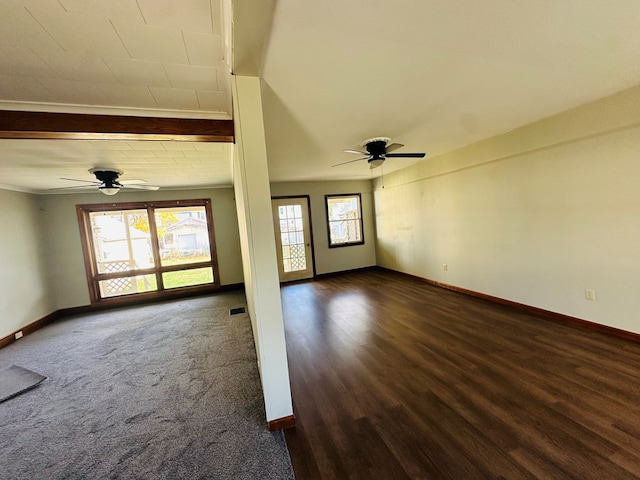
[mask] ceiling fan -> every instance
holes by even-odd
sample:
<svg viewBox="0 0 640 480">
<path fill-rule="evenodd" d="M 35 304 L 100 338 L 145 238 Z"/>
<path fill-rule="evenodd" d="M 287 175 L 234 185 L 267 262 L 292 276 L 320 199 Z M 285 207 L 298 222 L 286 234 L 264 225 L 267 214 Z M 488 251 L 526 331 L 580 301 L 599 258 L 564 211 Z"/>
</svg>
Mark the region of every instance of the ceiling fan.
<svg viewBox="0 0 640 480">
<path fill-rule="evenodd" d="M 403 144 L 395 143 L 391 143 L 390 138 L 384 137 L 378 137 L 365 140 L 361 145 L 366 151 L 347 149 L 343 152 L 364 155 L 364 157 L 340 163 L 332 166 L 334 167 L 363 160 L 367 160 L 371 169 L 381 166 L 387 158 L 395 157 L 412 158 L 424 158 L 426 153 L 389 153 L 404 146 Z"/>
<path fill-rule="evenodd" d="M 147 185 L 145 181 L 141 180 L 124 180 L 120 181 L 119 178 L 124 172 L 115 170 L 97 167 L 88 171 L 96 176 L 97 181 L 92 181 L 79 179 L 61 178 L 63 180 L 67 180 L 88 183 L 98 188 L 100 192 L 106 195 L 114 195 L 118 193 L 121 188 L 145 190 L 158 190 L 160 187 Z M 89 185 L 74 186 L 57 188 L 51 190 L 57 190 L 79 188 L 87 188 Z"/>
</svg>

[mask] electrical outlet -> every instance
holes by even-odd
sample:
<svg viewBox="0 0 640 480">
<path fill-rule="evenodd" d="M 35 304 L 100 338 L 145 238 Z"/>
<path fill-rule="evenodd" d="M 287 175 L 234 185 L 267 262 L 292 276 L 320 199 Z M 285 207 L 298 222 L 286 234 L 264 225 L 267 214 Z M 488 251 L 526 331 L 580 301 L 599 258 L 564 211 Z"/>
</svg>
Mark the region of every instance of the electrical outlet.
<svg viewBox="0 0 640 480">
<path fill-rule="evenodd" d="M 586 300 L 595 301 L 596 297 L 596 293 L 594 289 L 586 289 L 585 292 L 585 296 Z"/>
<path fill-rule="evenodd" d="M 448 271 L 448 266 L 447 264 L 443 264 L 443 271 Z"/>
<path fill-rule="evenodd" d="M 21 331 L 19 331 L 15 333 L 15 338 L 16 340 L 22 338 L 23 336 L 23 332 Z"/>
</svg>

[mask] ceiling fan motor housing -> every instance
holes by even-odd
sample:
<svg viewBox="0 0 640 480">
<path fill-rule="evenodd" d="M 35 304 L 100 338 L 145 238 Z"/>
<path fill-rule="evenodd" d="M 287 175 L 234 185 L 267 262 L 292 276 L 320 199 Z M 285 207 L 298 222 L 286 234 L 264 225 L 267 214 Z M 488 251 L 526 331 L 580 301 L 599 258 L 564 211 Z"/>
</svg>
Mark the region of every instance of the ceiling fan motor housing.
<svg viewBox="0 0 640 480">
<path fill-rule="evenodd" d="M 390 140 L 391 139 L 385 138 L 375 138 L 367 140 L 363 143 L 363 146 L 367 151 L 370 155 L 368 162 L 371 166 L 373 168 L 380 166 L 384 161 L 386 157 L 386 148 Z"/>
<path fill-rule="evenodd" d="M 380 140 L 365 144 L 366 150 L 372 155 L 382 157 L 386 154 L 386 142 Z"/>
<path fill-rule="evenodd" d="M 123 173 L 119 171 L 96 169 L 91 169 L 90 172 L 94 174 L 99 181 L 103 183 L 105 188 L 118 188 L 122 185 L 118 182 L 118 178 Z"/>
</svg>

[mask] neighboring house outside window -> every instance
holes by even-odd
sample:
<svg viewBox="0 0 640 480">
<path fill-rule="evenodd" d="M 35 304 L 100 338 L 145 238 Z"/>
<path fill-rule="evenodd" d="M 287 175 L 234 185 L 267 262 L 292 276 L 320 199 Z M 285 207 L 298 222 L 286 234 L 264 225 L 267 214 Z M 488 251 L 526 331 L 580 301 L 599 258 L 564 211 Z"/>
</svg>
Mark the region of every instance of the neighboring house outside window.
<svg viewBox="0 0 640 480">
<path fill-rule="evenodd" d="M 208 235 L 207 222 L 192 217 L 188 217 L 168 226 L 164 230 L 164 234 L 161 238 L 160 249 L 161 257 L 164 258 L 175 256 L 181 257 L 202 254 L 209 248 L 209 240 Z"/>
<path fill-rule="evenodd" d="M 343 194 L 339 195 L 325 195 L 328 230 L 329 247 L 338 247 L 354 245 L 362 245 L 364 241 L 361 202 L 361 198 L 360 194 Z"/>
</svg>

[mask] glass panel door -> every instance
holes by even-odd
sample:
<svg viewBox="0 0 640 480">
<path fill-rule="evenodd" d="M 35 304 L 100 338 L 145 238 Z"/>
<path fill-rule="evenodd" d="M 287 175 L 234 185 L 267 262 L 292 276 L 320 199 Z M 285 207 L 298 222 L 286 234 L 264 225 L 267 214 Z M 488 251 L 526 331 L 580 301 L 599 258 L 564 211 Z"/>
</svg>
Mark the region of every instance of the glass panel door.
<svg viewBox="0 0 640 480">
<path fill-rule="evenodd" d="M 297 198 L 287 198 L 273 199 L 272 203 L 280 281 L 290 281 L 313 277 L 312 250 L 309 229 L 309 209 L 307 196 Z"/>
</svg>

